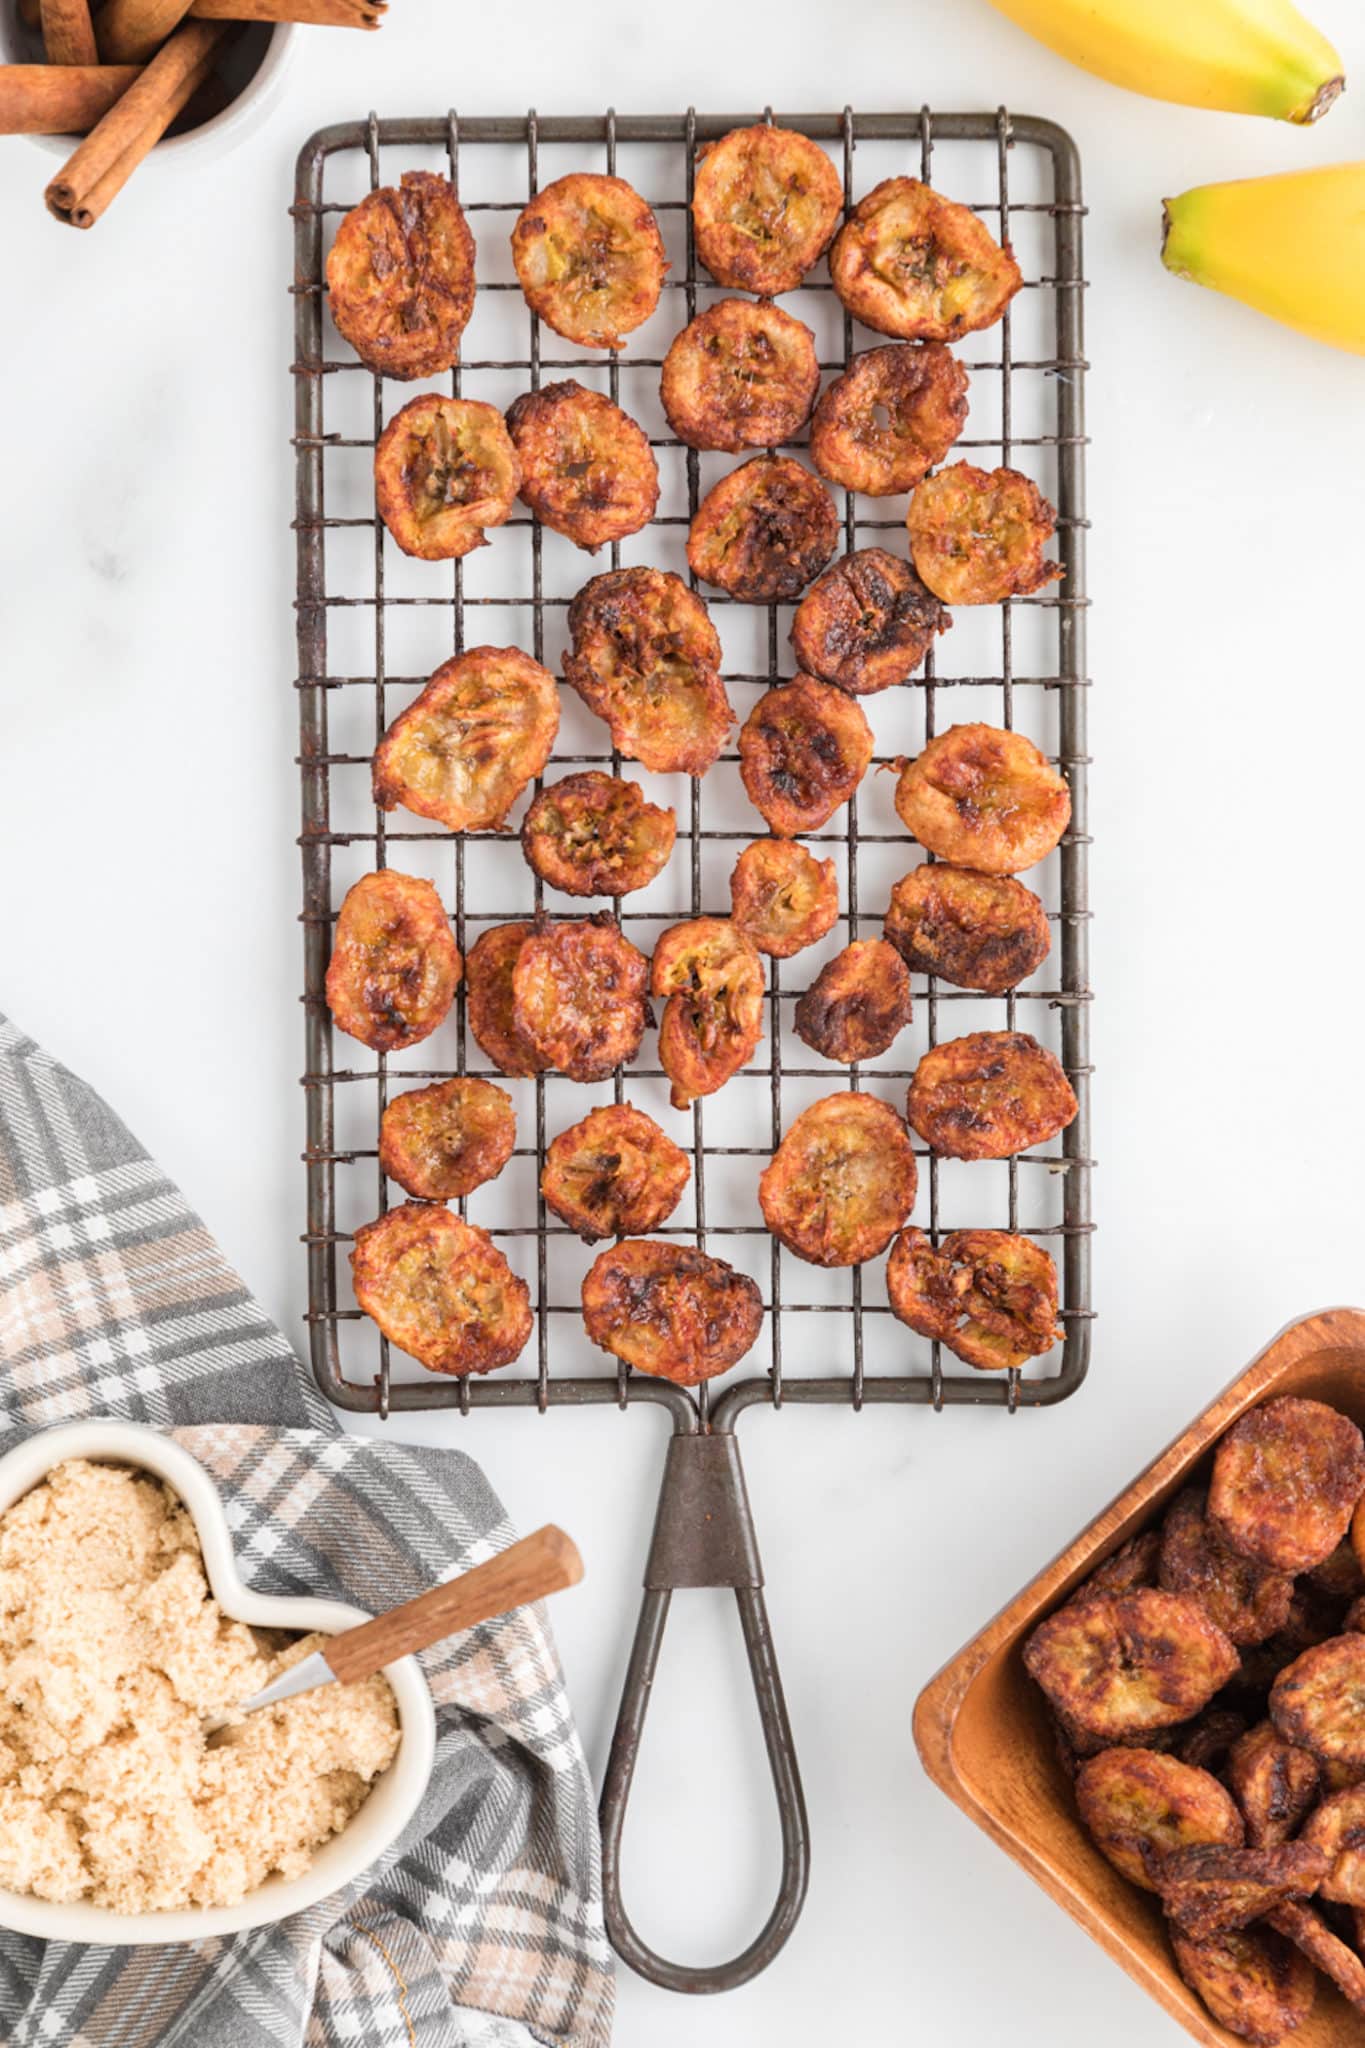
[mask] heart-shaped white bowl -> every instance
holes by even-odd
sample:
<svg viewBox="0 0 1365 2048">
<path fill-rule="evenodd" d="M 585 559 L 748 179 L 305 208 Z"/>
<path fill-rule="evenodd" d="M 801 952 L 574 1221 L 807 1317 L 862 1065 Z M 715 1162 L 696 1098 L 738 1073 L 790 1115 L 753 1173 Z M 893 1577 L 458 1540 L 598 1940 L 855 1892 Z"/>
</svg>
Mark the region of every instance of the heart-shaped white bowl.
<svg viewBox="0 0 1365 2048">
<path fill-rule="evenodd" d="M 435 1748 L 435 1713 L 429 1689 L 415 1656 L 385 1666 L 400 1715 L 400 1744 L 394 1760 L 345 1829 L 320 1848 L 306 1873 L 288 1880 L 274 1875 L 234 1905 L 128 1915 L 85 1903 L 63 1904 L 0 1889 L 0 1927 L 49 1940 L 135 1946 L 199 1940 L 236 1934 L 301 1912 L 355 1879 L 393 1844 L 416 1810 L 430 1778 Z M 215 1598 L 229 1616 L 253 1626 L 332 1634 L 369 1618 L 356 1607 L 330 1599 L 266 1597 L 248 1590 L 239 1576 L 223 1501 L 211 1476 L 188 1452 L 152 1428 L 120 1421 L 92 1419 L 44 1430 L 0 1458 L 0 1515 L 60 1463 L 75 1458 L 141 1467 L 159 1476 L 186 1505 L 199 1534 L 207 1577 Z"/>
</svg>

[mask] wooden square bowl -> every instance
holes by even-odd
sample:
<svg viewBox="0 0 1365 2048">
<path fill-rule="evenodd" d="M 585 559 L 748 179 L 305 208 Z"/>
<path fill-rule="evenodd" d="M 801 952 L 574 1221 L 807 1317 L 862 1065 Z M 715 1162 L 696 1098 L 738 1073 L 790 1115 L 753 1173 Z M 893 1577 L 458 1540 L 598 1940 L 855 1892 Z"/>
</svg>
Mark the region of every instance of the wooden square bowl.
<svg viewBox="0 0 1365 2048">
<path fill-rule="evenodd" d="M 1239 2048 L 1237 2038 L 1215 2022 L 1177 1974 L 1158 1901 L 1126 1880 L 1099 1854 L 1078 1819 L 1069 1783 L 1056 1755 L 1042 1694 L 1025 1672 L 1019 1645 L 1035 1624 L 1060 1605 L 1093 1568 L 1158 1517 L 1173 1493 L 1202 1474 L 1215 1443 L 1245 1410 L 1273 1395 L 1290 1394 L 1321 1399 L 1365 1425 L 1365 1312 L 1341 1308 L 1290 1324 L 1154 1463 L 930 1682 L 915 1705 L 914 1734 L 923 1765 L 933 1781 L 1069 1912 L 1137 1982 L 1207 2048 Z M 1312 2019 L 1289 2038 L 1297 2048 L 1365 2048 L 1365 2014 L 1354 2011 L 1321 1976 Z"/>
</svg>

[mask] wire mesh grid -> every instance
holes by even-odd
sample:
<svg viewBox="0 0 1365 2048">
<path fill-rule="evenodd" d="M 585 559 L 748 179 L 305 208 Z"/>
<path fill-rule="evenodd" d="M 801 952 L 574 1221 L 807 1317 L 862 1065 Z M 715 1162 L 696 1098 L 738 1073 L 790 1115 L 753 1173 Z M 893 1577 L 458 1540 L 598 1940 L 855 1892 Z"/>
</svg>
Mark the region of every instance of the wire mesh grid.
<svg viewBox="0 0 1365 2048">
<path fill-rule="evenodd" d="M 997 1374 L 949 1370 L 941 1350 L 891 1318 L 881 1266 L 829 1272 L 802 1264 L 767 1234 L 757 1213 L 756 1178 L 798 1108 L 840 1087 L 869 1087 L 901 1109 L 917 1055 L 903 1044 L 864 1066 L 819 1065 L 791 1031 L 791 1007 L 827 955 L 768 961 L 767 1036 L 753 1064 L 716 1096 L 671 1112 L 661 1070 L 644 1056 L 601 1092 L 555 1078 L 505 1083 L 467 1033 L 463 988 L 447 1025 L 408 1055 L 383 1057 L 334 1036 L 323 987 L 338 903 L 358 874 L 391 863 L 437 882 L 463 955 L 482 928 L 536 913 L 583 915 L 592 905 L 554 904 L 520 859 L 515 829 L 469 835 L 413 828 L 373 807 L 367 782 L 373 744 L 442 659 L 479 639 L 519 645 L 553 668 L 569 599 L 600 568 L 529 517 L 514 517 L 477 556 L 449 565 L 407 562 L 387 539 L 373 503 L 369 467 L 384 422 L 413 392 L 366 372 L 325 318 L 324 256 L 337 220 L 365 194 L 409 168 L 445 168 L 478 238 L 479 298 L 449 389 L 505 403 L 552 371 L 600 387 L 644 423 L 661 468 L 661 504 L 649 527 L 609 557 L 687 571 L 681 548 L 703 492 L 731 462 L 683 447 L 656 409 L 661 354 L 682 320 L 726 295 L 697 266 L 689 211 L 698 149 L 764 115 L 377 120 L 323 129 L 301 152 L 294 207 L 298 620 L 304 892 L 310 1358 L 320 1387 L 339 1406 L 387 1415 L 393 1410 L 677 1399 L 677 1390 L 595 1353 L 582 1332 L 577 1280 L 595 1254 L 545 1209 L 538 1182 L 547 1142 L 599 1099 L 631 1100 L 653 1113 L 690 1152 L 693 1178 L 683 1208 L 654 1235 L 680 1235 L 750 1271 L 765 1293 L 764 1337 L 732 1374 L 689 1395 L 703 1427 L 718 1403 L 826 1401 L 1049 1405 L 1076 1390 L 1087 1368 L 1091 1311 L 1088 989 L 1081 190 L 1075 146 L 1053 123 L 999 113 L 938 115 L 779 116 L 825 146 L 842 170 L 846 205 L 895 170 L 942 183 L 1016 246 L 1026 284 L 998 327 L 966 340 L 972 414 L 950 457 L 1026 466 L 1056 505 L 1064 581 L 1039 596 L 956 613 L 954 629 L 908 683 L 862 703 L 875 727 L 874 773 L 810 845 L 842 859 L 843 913 L 830 947 L 878 930 L 890 887 L 917 851 L 891 810 L 889 766 L 943 726 L 943 697 L 962 715 L 1028 730 L 1070 780 L 1073 823 L 1056 855 L 1029 878 L 1046 900 L 1055 945 L 1034 984 L 998 999 L 914 978 L 920 1046 L 975 1029 L 1026 1028 L 1058 1050 L 1081 1107 L 1059 1142 L 995 1166 L 945 1161 L 923 1151 L 916 1219 L 934 1240 L 967 1223 L 1027 1230 L 1058 1255 L 1064 1344 L 1031 1368 Z M 376 1145 L 384 1105 L 406 1085 L 482 1071 L 516 1093 L 519 1142 L 507 1173 L 457 1206 L 491 1231 L 531 1288 L 536 1334 L 521 1362 L 487 1379 L 442 1379 L 396 1353 L 353 1303 L 342 1257 L 356 1227 L 392 1203 Z M 546 332 L 522 299 L 506 253 L 511 221 L 541 184 L 571 168 L 624 175 L 652 204 L 674 261 L 657 314 L 609 363 Z M 728 913 L 724 882 L 737 851 L 766 829 L 739 792 L 732 747 L 704 780 L 678 781 L 678 846 L 666 880 L 611 907 L 644 952 L 679 917 Z M 750 607 L 703 589 L 726 648 L 725 679 L 739 718 L 783 674 L 789 606 Z M 815 329 L 822 371 L 835 372 L 880 337 L 855 333 L 821 268 L 785 305 Z M 559 744 L 548 769 L 622 764 L 566 687 Z M 904 503 L 844 495 L 843 540 L 849 550 L 904 531 Z"/>
</svg>

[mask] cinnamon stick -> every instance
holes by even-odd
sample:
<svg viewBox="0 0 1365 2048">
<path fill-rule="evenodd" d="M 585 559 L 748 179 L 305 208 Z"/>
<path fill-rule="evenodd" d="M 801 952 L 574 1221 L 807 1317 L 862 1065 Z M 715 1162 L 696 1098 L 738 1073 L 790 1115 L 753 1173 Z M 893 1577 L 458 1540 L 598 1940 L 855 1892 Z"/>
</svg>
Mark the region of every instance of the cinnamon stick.
<svg viewBox="0 0 1365 2048">
<path fill-rule="evenodd" d="M 386 0 L 193 0 L 188 12 L 194 18 L 273 22 L 295 22 L 376 30 L 386 9 Z"/>
<path fill-rule="evenodd" d="M 99 60 L 88 0 L 40 0 L 40 18 L 47 57 L 51 63 L 61 65 L 95 65 Z"/>
<path fill-rule="evenodd" d="M 188 10 L 189 0 L 106 0 L 99 12 L 97 34 L 101 57 L 108 63 L 146 62 L 170 35 Z"/>
<path fill-rule="evenodd" d="M 45 190 L 46 205 L 55 218 L 82 229 L 93 225 L 208 74 L 215 45 L 226 32 L 225 24 L 188 22 L 181 25 L 135 81 L 74 152 Z"/>
<path fill-rule="evenodd" d="M 134 65 L 96 65 L 17 64 L 0 66 L 0 134 L 85 134 L 100 120 L 138 77 L 140 68 Z"/>
</svg>

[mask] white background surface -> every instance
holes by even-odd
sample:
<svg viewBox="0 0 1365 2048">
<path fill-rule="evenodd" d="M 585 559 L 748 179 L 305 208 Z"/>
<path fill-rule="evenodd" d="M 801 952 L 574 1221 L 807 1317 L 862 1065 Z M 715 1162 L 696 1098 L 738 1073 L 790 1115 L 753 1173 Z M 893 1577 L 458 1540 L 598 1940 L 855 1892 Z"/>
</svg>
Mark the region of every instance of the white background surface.
<svg viewBox="0 0 1365 2048">
<path fill-rule="evenodd" d="M 0 1003 L 107 1095 L 191 1196 L 273 1314 L 299 1340 L 303 1265 L 294 724 L 287 205 L 296 145 L 316 124 L 365 113 L 680 108 L 995 107 L 1054 115 L 1081 143 L 1088 201 L 1093 817 L 1097 1329 L 1091 1381 L 1067 1407 L 1045 1414 L 808 1411 L 751 1417 L 742 1438 L 815 1840 L 805 1918 L 780 1962 L 753 1986 L 702 2007 L 623 1979 L 618 2037 L 627 2048 L 920 2040 L 1134 2048 L 1184 2037 L 926 1783 L 911 1750 L 909 1708 L 922 1681 L 1295 1313 L 1360 1296 L 1360 579 L 1365 550 L 1363 368 L 1166 276 L 1157 259 L 1160 196 L 1205 180 L 1365 154 L 1365 110 L 1354 92 L 1312 133 L 1135 100 L 1067 68 L 976 0 L 856 0 L 834 12 L 809 0 L 699 0 L 681 9 L 395 0 L 382 35 L 305 37 L 282 106 L 240 152 L 192 177 L 151 164 L 92 236 L 59 230 L 40 204 L 53 159 L 21 139 L 0 151 L 0 225 L 5 253 Z M 766 1914 L 775 1879 L 775 1829 L 728 1595 L 676 1601 L 627 1850 L 628 1893 L 642 1931 L 681 1959 L 730 1954 Z M 664 1433 L 657 1416 L 410 1420 L 474 1449 L 521 1525 L 557 1517 L 579 1536 L 591 1575 L 555 1617 L 586 1744 L 601 1771 L 634 1612 Z M 1351 0 L 1319 0 L 1314 12 L 1365 84 L 1365 29 Z"/>
</svg>

